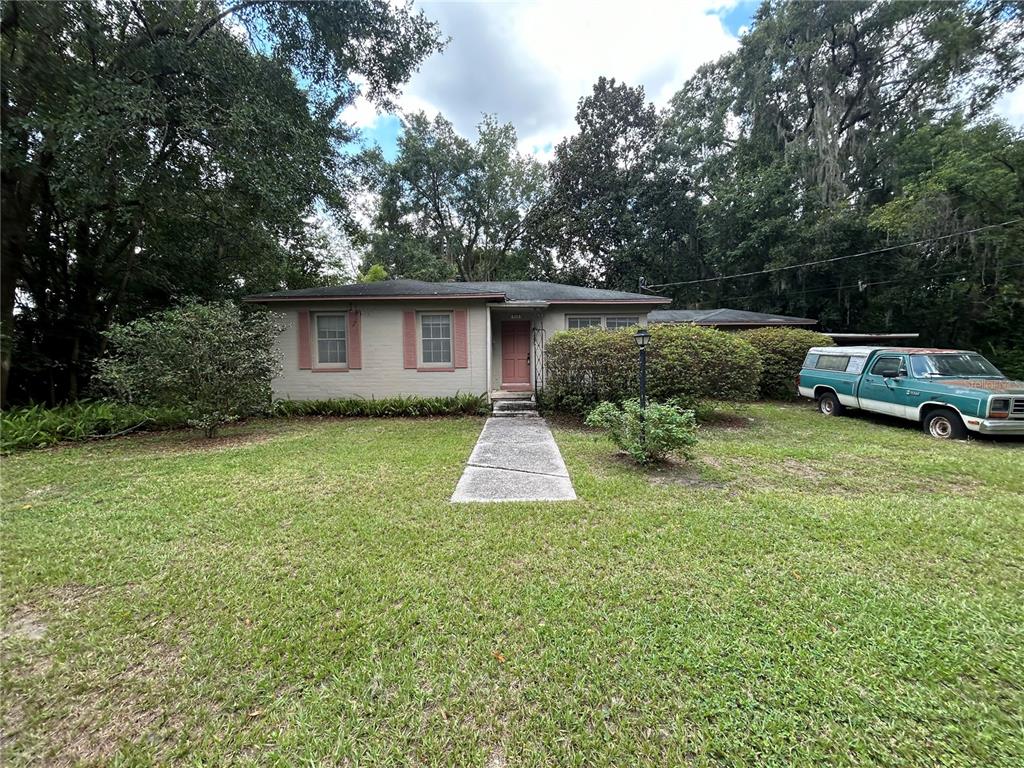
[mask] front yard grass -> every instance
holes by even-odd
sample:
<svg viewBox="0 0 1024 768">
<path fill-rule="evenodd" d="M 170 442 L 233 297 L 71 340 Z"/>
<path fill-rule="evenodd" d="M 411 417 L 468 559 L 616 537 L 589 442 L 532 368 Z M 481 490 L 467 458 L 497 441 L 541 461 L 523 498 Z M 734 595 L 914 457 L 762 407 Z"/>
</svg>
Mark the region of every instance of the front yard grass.
<svg viewBox="0 0 1024 768">
<path fill-rule="evenodd" d="M 123 763 L 500 766 L 831 765 L 1022 765 L 1024 759 L 1024 446 L 1006 442 L 939 443 L 907 428 L 863 418 L 823 419 L 806 406 L 758 405 L 724 426 L 708 428 L 691 467 L 642 472 L 617 459 L 604 436 L 564 423 L 554 428 L 581 501 L 555 504 L 451 505 L 447 502 L 480 430 L 481 419 L 295 421 L 239 426 L 210 446 L 179 432 L 18 454 L 3 460 L 2 604 L 4 764 Z"/>
</svg>

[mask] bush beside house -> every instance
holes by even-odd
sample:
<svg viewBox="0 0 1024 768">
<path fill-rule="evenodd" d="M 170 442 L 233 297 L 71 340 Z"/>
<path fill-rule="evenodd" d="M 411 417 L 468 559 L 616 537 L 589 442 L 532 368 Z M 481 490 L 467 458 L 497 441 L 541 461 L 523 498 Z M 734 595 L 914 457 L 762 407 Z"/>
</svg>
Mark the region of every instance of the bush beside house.
<svg viewBox="0 0 1024 768">
<path fill-rule="evenodd" d="M 208 304 L 192 303 L 157 313 L 124 325 L 115 325 L 106 334 L 112 350 L 98 365 L 97 381 L 110 389 L 121 402 L 148 407 L 170 408 L 184 412 L 190 426 L 203 429 L 208 437 L 213 437 L 220 426 L 243 417 L 269 412 L 271 405 L 271 379 L 280 366 L 272 344 L 279 330 L 266 310 L 241 309 L 228 301 Z"/>
<path fill-rule="evenodd" d="M 655 325 L 650 327 L 651 340 L 648 347 L 647 388 L 650 399 L 658 401 L 673 400 L 688 407 L 705 400 L 748 401 L 756 399 L 761 372 L 761 361 L 754 347 L 736 334 L 691 325 Z M 580 329 L 553 334 L 546 347 L 546 382 L 541 401 L 545 408 L 585 414 L 602 401 L 621 402 L 637 396 L 638 355 L 631 330 Z"/>
<path fill-rule="evenodd" d="M 741 331 L 738 335 L 753 346 L 761 359 L 762 370 L 758 385 L 759 397 L 767 399 L 795 399 L 797 395 L 795 382 L 808 350 L 813 347 L 834 345 L 833 339 L 825 334 L 798 328 L 767 327 Z"/>
</svg>

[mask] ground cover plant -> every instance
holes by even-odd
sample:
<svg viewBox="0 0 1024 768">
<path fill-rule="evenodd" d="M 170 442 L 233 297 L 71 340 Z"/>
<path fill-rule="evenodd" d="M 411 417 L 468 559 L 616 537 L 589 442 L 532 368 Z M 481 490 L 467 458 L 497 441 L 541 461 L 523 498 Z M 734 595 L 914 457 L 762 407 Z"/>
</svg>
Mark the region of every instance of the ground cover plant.
<svg viewBox="0 0 1024 768">
<path fill-rule="evenodd" d="M 0 411 L 0 452 L 6 453 L 15 450 L 48 446 L 62 442 L 109 436 L 134 430 L 155 430 L 186 426 L 187 417 L 184 412 L 172 409 L 149 408 L 106 401 L 80 401 L 75 403 L 54 408 L 47 408 L 39 405 Z"/>
<path fill-rule="evenodd" d="M 217 443 L 177 431 L 18 453 L 3 460 L 1 707 L 5 765 L 93 763 L 569 766 L 762 765 L 1019 766 L 1024 758 L 1024 603 L 1023 445 L 1014 442 L 930 442 L 914 428 L 864 416 L 827 420 L 798 405 L 753 405 L 703 431 L 699 455 L 690 463 L 643 470 L 617 459 L 605 434 L 563 422 L 553 428 L 580 500 L 567 503 L 451 505 L 448 500 L 481 428 L 479 418 L 399 420 L 278 420 L 227 427 Z"/>
<path fill-rule="evenodd" d="M 399 417 L 481 415 L 487 413 L 489 405 L 486 396 L 464 394 L 460 395 L 432 397 L 414 396 L 397 396 L 373 399 L 359 398 L 316 400 L 286 400 L 275 403 L 274 411 L 276 415 L 287 416 L 362 417 Z"/>
</svg>

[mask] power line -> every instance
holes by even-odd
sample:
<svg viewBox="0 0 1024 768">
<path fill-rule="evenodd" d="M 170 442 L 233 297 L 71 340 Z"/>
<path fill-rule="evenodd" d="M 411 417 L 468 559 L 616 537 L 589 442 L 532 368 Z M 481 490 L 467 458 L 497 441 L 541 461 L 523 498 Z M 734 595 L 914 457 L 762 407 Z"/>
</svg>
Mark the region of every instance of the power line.
<svg viewBox="0 0 1024 768">
<path fill-rule="evenodd" d="M 783 271 L 830 263 L 852 258 L 885 253 L 904 248 L 920 245 L 970 234 L 990 229 L 1007 226 L 1024 221 L 1023 217 L 1000 223 L 985 225 L 971 229 L 883 248 L 798 264 L 765 269 L 731 275 L 712 277 L 686 281 L 646 285 L 641 286 L 653 294 L 655 292 L 650 289 L 682 286 L 775 273 Z"/>
<path fill-rule="evenodd" d="M 942 272 L 928 272 L 923 279 L 921 274 L 912 274 L 890 280 L 880 280 L 869 283 L 860 283 L 843 286 L 829 286 L 825 288 L 794 288 L 787 291 L 780 291 L 774 292 L 767 290 L 740 296 L 729 297 L 727 301 L 743 301 L 767 297 L 803 295 L 810 293 L 823 293 L 829 291 L 855 290 L 859 291 L 874 286 L 887 286 L 896 283 L 908 283 L 914 281 L 920 281 L 930 278 L 946 278 L 953 274 L 965 274 L 975 268 L 971 266 L 963 269 L 955 269 Z M 1024 261 L 1018 261 L 1011 264 L 999 264 L 1000 268 L 1009 269 L 1018 266 L 1024 266 Z"/>
</svg>

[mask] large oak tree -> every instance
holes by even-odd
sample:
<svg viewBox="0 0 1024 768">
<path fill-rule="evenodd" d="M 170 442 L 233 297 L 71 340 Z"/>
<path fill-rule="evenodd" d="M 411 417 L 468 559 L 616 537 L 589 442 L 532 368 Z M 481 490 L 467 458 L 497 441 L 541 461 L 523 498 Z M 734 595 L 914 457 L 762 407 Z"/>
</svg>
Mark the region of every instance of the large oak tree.
<svg viewBox="0 0 1024 768">
<path fill-rule="evenodd" d="M 212 298 L 321 279 L 325 249 L 309 223 L 317 213 L 334 212 L 343 218 L 352 183 L 342 146 L 353 137 L 338 115 L 360 91 L 383 105 L 438 43 L 437 30 L 419 14 L 382 0 L 343 2 L 106 0 L 102 3 L 8 2 L 2 4 L 2 288 L 0 292 L 4 398 L 12 363 L 20 396 L 56 400 L 78 396 L 108 325 L 189 296 Z"/>
</svg>

